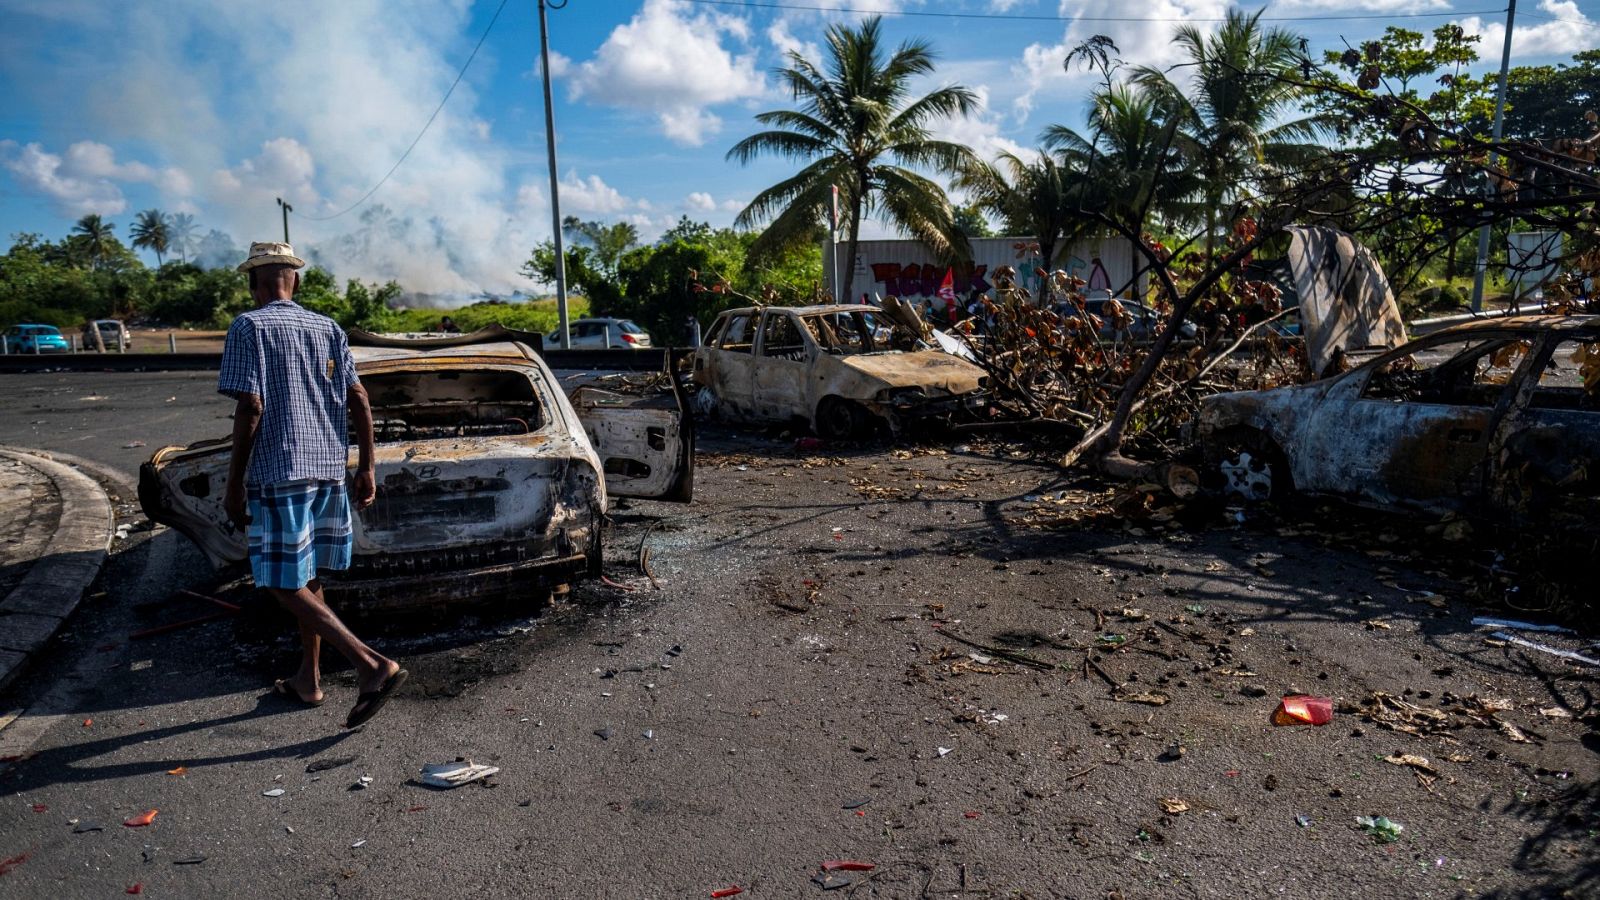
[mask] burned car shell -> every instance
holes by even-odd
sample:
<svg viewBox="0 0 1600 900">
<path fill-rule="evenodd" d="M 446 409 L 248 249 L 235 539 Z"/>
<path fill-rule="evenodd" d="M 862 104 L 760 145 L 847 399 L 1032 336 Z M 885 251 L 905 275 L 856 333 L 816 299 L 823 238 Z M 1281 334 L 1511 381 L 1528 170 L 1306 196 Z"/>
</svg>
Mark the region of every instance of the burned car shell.
<svg viewBox="0 0 1600 900">
<path fill-rule="evenodd" d="M 1287 468 L 1294 490 L 1342 496 L 1367 505 L 1499 517 L 1514 523 L 1571 515 L 1593 518 L 1600 481 L 1600 396 L 1581 386 L 1543 385 L 1540 378 L 1551 372 L 1577 373 L 1568 359 L 1554 357 L 1564 341 L 1592 347 L 1600 338 L 1600 317 L 1527 317 L 1479 321 L 1446 329 L 1387 352 L 1354 369 L 1321 382 L 1266 391 L 1220 394 L 1203 401 L 1197 433 L 1213 461 L 1242 443 Z M 1471 385 L 1473 403 L 1369 396 L 1368 386 L 1390 363 L 1465 339 L 1479 342 L 1431 369 L 1441 386 L 1512 344 L 1525 351 L 1506 355 L 1515 367 L 1504 381 Z"/>
<path fill-rule="evenodd" d="M 476 597 L 538 595 L 543 589 L 601 569 L 600 530 L 610 494 L 687 500 L 692 489 L 692 429 L 676 397 L 669 408 L 648 409 L 591 398 L 574 406 L 540 356 L 528 345 L 507 341 L 457 347 L 439 339 L 419 346 L 351 347 L 374 410 L 376 500 L 354 516 L 354 551 L 351 569 L 322 576 L 331 598 L 344 607 L 373 610 L 431 606 Z M 139 493 L 146 515 L 191 537 L 213 565 L 222 566 L 245 559 L 245 535 L 222 512 L 231 444 L 227 439 L 160 449 L 141 469 Z"/>
<path fill-rule="evenodd" d="M 870 315 L 882 320 L 884 314 L 872 306 L 826 305 L 794 308 L 746 308 L 724 311 L 712 326 L 706 344 L 694 352 L 693 380 L 715 397 L 717 413 L 736 420 L 784 422 L 802 418 L 816 431 L 831 437 L 828 419 L 829 404 L 842 404 L 882 420 L 895 431 L 914 420 L 955 415 L 983 409 L 989 403 L 986 372 L 975 364 L 938 350 L 894 350 L 883 347 L 881 335 L 869 339 L 865 352 L 828 352 L 805 323 L 817 317 Z M 796 335 L 797 340 L 784 346 L 769 346 L 769 335 L 779 332 Z M 746 319 L 745 340 L 730 342 L 735 321 Z M 781 319 L 786 319 L 791 330 L 783 330 Z"/>
</svg>

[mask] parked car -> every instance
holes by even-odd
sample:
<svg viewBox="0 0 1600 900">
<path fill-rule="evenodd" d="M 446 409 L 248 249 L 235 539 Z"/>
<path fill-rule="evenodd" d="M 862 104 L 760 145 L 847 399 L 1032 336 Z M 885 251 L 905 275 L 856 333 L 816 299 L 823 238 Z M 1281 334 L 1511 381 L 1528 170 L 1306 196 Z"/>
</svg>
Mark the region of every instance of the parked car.
<svg viewBox="0 0 1600 900">
<path fill-rule="evenodd" d="M 122 321 L 114 319 L 100 319 L 84 325 L 81 330 L 83 349 L 94 349 L 95 345 L 91 329 L 91 325 L 98 330 L 104 347 L 108 350 L 130 350 L 132 346 L 131 335 Z"/>
<path fill-rule="evenodd" d="M 1256 392 L 1234 392 L 1204 400 L 1197 429 L 1212 473 L 1224 491 L 1252 499 L 1282 496 L 1292 491 L 1337 495 L 1380 507 L 1491 516 L 1501 521 L 1552 524 L 1569 515 L 1594 521 L 1600 484 L 1600 316 L 1538 317 L 1529 316 L 1477 321 L 1446 329 L 1386 352 L 1345 373 L 1314 383 Z"/>
<path fill-rule="evenodd" d="M 610 318 L 584 318 L 569 323 L 572 349 L 651 349 L 653 345 L 650 335 L 631 320 Z M 546 348 L 558 348 L 560 335 L 558 329 L 544 336 Z"/>
<path fill-rule="evenodd" d="M 826 305 L 796 308 L 743 308 L 722 312 L 694 356 L 693 377 L 710 399 L 709 408 L 720 416 L 738 421 L 804 422 L 823 437 L 840 438 L 864 434 L 883 424 L 896 431 L 915 421 L 969 415 L 988 407 L 987 375 L 981 367 L 950 354 L 931 349 L 896 350 L 889 343 L 894 328 L 876 308 L 857 305 Z"/>
<path fill-rule="evenodd" d="M 611 497 L 637 497 L 686 502 L 693 496 L 693 434 L 681 387 L 645 398 L 581 390 L 570 400 L 538 353 L 515 333 L 497 327 L 465 335 L 410 338 L 351 333 L 352 354 L 374 410 L 376 501 L 354 517 L 354 559 L 350 569 L 324 578 L 332 599 L 346 608 L 377 609 L 438 605 L 483 596 L 540 596 L 548 587 L 602 571 L 601 527 Z M 147 517 L 179 530 L 194 541 L 213 565 L 222 566 L 246 559 L 245 536 L 222 511 L 231 445 L 225 438 L 158 450 L 140 470 L 139 498 Z"/>
<path fill-rule="evenodd" d="M 1108 308 L 1112 298 L 1091 296 L 1083 302 L 1084 311 L 1100 321 L 1099 335 L 1102 341 L 1122 341 L 1145 345 L 1155 339 L 1161 319 L 1160 314 L 1150 307 L 1131 299 L 1121 299 L 1116 301 L 1131 321 L 1123 328 L 1119 329 Z M 1179 327 L 1178 338 L 1183 339 L 1194 339 L 1198 329 L 1190 322 L 1185 321 Z M 1071 304 L 1063 306 L 1062 315 L 1069 317 L 1077 317 L 1081 314 Z"/>
<path fill-rule="evenodd" d="M 71 348 L 68 341 L 55 326 L 39 324 L 19 324 L 11 327 L 3 334 L 8 353 L 61 353 L 70 352 Z"/>
</svg>

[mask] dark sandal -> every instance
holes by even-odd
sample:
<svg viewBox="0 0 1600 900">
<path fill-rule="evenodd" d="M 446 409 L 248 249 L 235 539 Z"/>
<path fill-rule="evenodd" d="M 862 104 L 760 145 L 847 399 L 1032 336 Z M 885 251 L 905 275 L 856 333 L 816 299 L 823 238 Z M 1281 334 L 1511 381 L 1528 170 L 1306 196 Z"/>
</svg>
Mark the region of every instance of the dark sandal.
<svg viewBox="0 0 1600 900">
<path fill-rule="evenodd" d="M 322 705 L 326 701 L 326 696 L 317 700 L 308 700 L 295 689 L 287 683 L 287 679 L 278 679 L 273 686 L 273 693 L 277 695 L 296 702 L 304 706 L 312 708 Z"/>
<path fill-rule="evenodd" d="M 379 690 L 360 693 L 345 725 L 347 729 L 359 727 L 372 719 L 403 684 L 408 676 L 407 670 L 401 668 L 387 679 Z"/>
</svg>

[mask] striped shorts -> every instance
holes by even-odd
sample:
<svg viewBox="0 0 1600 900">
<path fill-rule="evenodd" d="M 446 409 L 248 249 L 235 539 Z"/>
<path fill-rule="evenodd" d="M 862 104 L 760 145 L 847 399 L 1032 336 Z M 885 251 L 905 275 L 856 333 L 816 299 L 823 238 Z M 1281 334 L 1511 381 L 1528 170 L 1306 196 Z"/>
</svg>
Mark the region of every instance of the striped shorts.
<svg viewBox="0 0 1600 900">
<path fill-rule="evenodd" d="M 250 485 L 247 490 L 248 510 L 251 520 L 248 532 L 248 554 L 255 584 L 260 587 L 296 590 L 308 584 L 320 569 L 343 570 L 350 566 L 353 542 L 351 514 L 344 481 L 298 480 L 260 486 Z"/>
</svg>

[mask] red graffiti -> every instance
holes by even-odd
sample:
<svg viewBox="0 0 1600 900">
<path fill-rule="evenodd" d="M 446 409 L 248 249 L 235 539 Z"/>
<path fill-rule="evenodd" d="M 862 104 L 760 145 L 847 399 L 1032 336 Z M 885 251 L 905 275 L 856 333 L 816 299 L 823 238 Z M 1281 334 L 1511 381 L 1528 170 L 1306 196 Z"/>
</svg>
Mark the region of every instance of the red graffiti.
<svg viewBox="0 0 1600 900">
<path fill-rule="evenodd" d="M 903 265 L 897 263 L 877 263 L 871 265 L 874 281 L 884 285 L 883 293 L 900 297 L 922 296 L 929 297 L 936 296 L 948 268 L 926 264 Z M 965 268 L 953 268 L 953 289 L 958 296 L 965 296 L 972 291 L 988 292 L 992 287 L 985 277 L 987 269 L 987 264 Z"/>
</svg>

